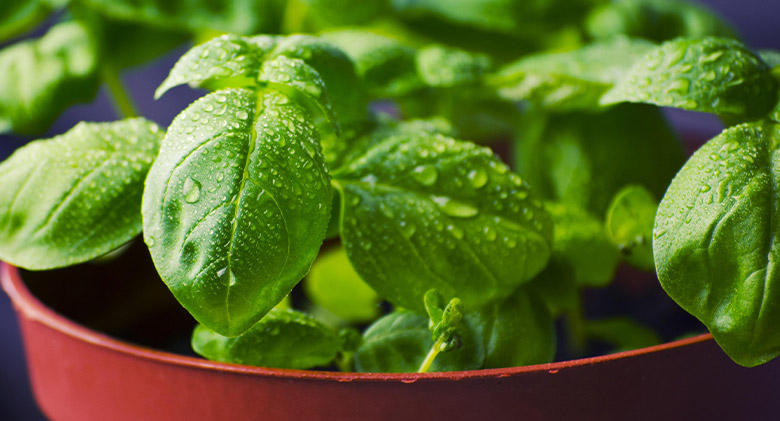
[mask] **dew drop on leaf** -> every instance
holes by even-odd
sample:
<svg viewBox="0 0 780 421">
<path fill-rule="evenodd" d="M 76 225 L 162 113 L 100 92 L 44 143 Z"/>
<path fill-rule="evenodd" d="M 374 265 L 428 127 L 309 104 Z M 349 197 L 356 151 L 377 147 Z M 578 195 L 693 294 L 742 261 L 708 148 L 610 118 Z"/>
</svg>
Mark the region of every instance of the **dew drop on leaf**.
<svg viewBox="0 0 780 421">
<path fill-rule="evenodd" d="M 439 206 L 443 213 L 453 217 L 464 218 L 472 217 L 478 214 L 478 209 L 470 205 L 445 197 L 437 196 L 433 196 L 432 200 Z"/>
<path fill-rule="evenodd" d="M 438 176 L 437 171 L 433 166 L 425 165 L 421 165 L 414 168 L 412 175 L 419 183 L 425 186 L 429 186 L 433 185 L 436 181 Z"/>
<path fill-rule="evenodd" d="M 479 168 L 478 169 L 474 169 L 469 172 L 467 176 L 472 187 L 476 189 L 484 186 L 487 182 L 488 178 L 486 173 L 483 169 Z"/>
<path fill-rule="evenodd" d="M 198 201 L 200 197 L 200 190 L 201 186 L 199 182 L 195 180 L 188 176 L 183 185 L 183 189 L 184 197 L 185 201 L 189 203 L 194 203 Z"/>
</svg>

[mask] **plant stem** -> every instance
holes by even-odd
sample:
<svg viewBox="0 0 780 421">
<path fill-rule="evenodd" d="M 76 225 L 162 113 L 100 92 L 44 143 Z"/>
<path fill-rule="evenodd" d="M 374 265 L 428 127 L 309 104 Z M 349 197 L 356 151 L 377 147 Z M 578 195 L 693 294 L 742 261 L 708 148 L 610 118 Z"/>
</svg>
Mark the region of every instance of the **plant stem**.
<svg viewBox="0 0 780 421">
<path fill-rule="evenodd" d="M 137 108 L 129 95 L 122 82 L 119 75 L 119 72 L 111 66 L 103 65 L 101 73 L 101 77 L 108 87 L 109 91 L 119 115 L 123 118 L 135 117 L 138 116 Z"/>
<path fill-rule="evenodd" d="M 577 308 L 573 311 L 568 313 L 567 322 L 568 320 L 568 330 L 571 348 L 573 353 L 580 355 L 584 353 L 585 347 L 584 317 L 582 305 L 582 298 L 578 302 Z"/>
<path fill-rule="evenodd" d="M 424 373 L 428 371 L 431 365 L 437 356 L 441 351 L 441 346 L 443 343 L 443 341 L 440 337 L 434 344 L 425 358 L 417 372 L 420 373 Z"/>
</svg>

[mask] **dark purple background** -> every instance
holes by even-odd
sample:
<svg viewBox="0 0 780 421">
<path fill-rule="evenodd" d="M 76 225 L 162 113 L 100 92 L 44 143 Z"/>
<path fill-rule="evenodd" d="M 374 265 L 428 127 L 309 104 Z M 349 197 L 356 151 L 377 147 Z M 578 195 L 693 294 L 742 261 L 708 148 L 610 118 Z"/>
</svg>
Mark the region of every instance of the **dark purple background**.
<svg viewBox="0 0 780 421">
<path fill-rule="evenodd" d="M 10 301 L 5 294 L 0 294 L 0 394 L 0 420 L 31 420 L 44 419 L 33 400 L 27 376 L 20 336 Z M 131 70 L 124 76 L 128 86 L 132 86 L 132 95 L 144 116 L 149 116 L 164 127 L 168 125 L 175 115 L 199 95 L 185 87 L 176 89 L 158 101 L 152 101 L 154 91 L 183 50 L 179 50 L 169 56 L 147 66 Z M 777 24 L 780 13 L 780 2 L 765 0 L 701 0 L 710 5 L 734 23 L 748 44 L 756 48 L 769 48 L 780 49 L 780 28 Z M 101 91 L 95 102 L 88 105 L 74 106 L 61 116 L 49 134 L 62 133 L 81 120 L 106 121 L 115 119 L 112 106 L 105 92 Z M 678 124 L 688 127 L 717 127 L 715 120 L 708 116 L 692 115 L 688 113 L 674 113 L 671 118 Z M 8 136 L 0 136 L 0 159 L 3 159 L 17 147 L 29 140 Z"/>
</svg>

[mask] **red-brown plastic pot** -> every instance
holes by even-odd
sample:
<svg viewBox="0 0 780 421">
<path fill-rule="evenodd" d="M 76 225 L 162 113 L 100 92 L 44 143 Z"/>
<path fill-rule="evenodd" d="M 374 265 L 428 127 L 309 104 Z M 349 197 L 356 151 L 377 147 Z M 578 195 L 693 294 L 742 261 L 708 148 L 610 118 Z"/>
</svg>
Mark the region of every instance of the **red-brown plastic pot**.
<svg viewBox="0 0 780 421">
<path fill-rule="evenodd" d="M 776 419 L 780 410 L 780 360 L 750 370 L 734 364 L 707 334 L 658 346 L 599 357 L 525 367 L 458 372 L 418 374 L 342 373 L 259 368 L 211 362 L 135 346 L 86 328 L 52 311 L 31 294 L 16 268 L 3 264 L 0 270 L 3 285 L 18 313 L 34 394 L 44 413 L 55 420 L 136 420 L 345 419 L 375 420 L 380 419 L 521 419 L 525 420 L 616 419 Z"/>
</svg>

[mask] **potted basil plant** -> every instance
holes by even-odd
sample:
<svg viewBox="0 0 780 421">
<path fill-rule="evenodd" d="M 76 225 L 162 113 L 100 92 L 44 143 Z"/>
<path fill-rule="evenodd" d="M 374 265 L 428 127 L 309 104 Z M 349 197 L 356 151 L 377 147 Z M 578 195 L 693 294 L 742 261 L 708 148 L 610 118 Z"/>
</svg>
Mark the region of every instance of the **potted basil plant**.
<svg viewBox="0 0 780 421">
<path fill-rule="evenodd" d="M 406 402 L 438 380 L 451 379 L 499 391 L 502 375 L 518 388 L 526 365 L 552 363 L 557 348 L 556 319 L 562 316 L 573 348 L 597 337 L 625 350 L 659 342 L 657 334 L 637 322 L 624 319 L 593 321 L 583 317 L 582 291 L 610 284 L 619 264 L 654 272 L 671 298 L 705 325 L 724 352 L 739 365 L 753 367 L 780 355 L 779 304 L 775 275 L 776 169 L 774 151 L 780 135 L 778 52 L 752 50 L 735 38 L 728 25 L 702 7 L 661 0 L 546 2 L 536 8 L 519 1 L 470 2 L 457 11 L 440 2 L 341 2 L 319 1 L 262 2 L 264 9 L 244 11 L 235 1 L 216 8 L 213 16 L 186 7 L 87 0 L 70 2 L 64 19 L 39 39 L 12 45 L 0 53 L 5 91 L 0 96 L 0 127 L 26 133 L 42 131 L 68 104 L 90 98 L 101 81 L 108 84 L 125 119 L 111 122 L 83 122 L 62 134 L 27 144 L 0 165 L 0 258 L 18 268 L 43 270 L 132 258 L 140 267 L 145 259 L 127 251 L 140 236 L 162 283 L 197 323 L 190 341 L 195 352 L 222 365 L 185 360 L 184 366 L 236 373 L 233 364 L 286 369 L 336 368 L 346 372 L 458 372 L 452 377 L 433 374 L 363 375 L 262 369 L 264 389 L 285 376 L 364 383 L 390 381 L 388 406 Z M 185 52 L 156 91 L 155 98 L 182 84 L 208 90 L 164 128 L 137 115 L 118 78 L 118 69 L 147 60 L 193 34 L 203 41 Z M 716 114 L 726 127 L 685 161 L 680 144 L 659 106 Z M 28 27 L 55 5 L 43 2 L 28 9 L 16 5 L 19 28 Z M 149 38 L 136 31 L 122 37 L 114 23 L 129 28 L 151 27 L 164 43 L 145 51 Z M 6 288 L 14 298 L 29 298 L 13 269 L 5 267 Z M 29 91 L 10 89 L 30 74 L 41 74 L 47 82 Z M 104 339 L 112 351 L 139 353 L 157 362 L 168 359 Z M 588 361 L 536 367 L 547 375 Z M 40 320 L 54 317 L 39 307 L 17 304 Z M 273 414 L 291 416 L 291 408 L 261 401 Z M 345 417 L 368 413 L 369 405 L 334 412 Z M 496 411 L 505 411 L 514 398 L 505 388 Z M 429 402 L 449 402 L 446 383 Z M 683 343 L 704 348 L 717 360 L 704 337 Z M 550 34 L 544 41 L 529 33 L 531 25 Z M 81 337 L 81 327 L 51 321 Z M 514 152 L 496 154 L 506 142 L 509 138 Z M 440 414 L 463 410 L 452 401 Z M 658 16 L 659 26 L 637 19 Z M 252 35 L 259 29 L 280 32 L 272 35 Z M 421 379 L 420 388 L 397 388 Z M 215 29 L 232 33 L 210 38 Z M 677 353 L 679 344 L 661 348 Z"/>
</svg>

